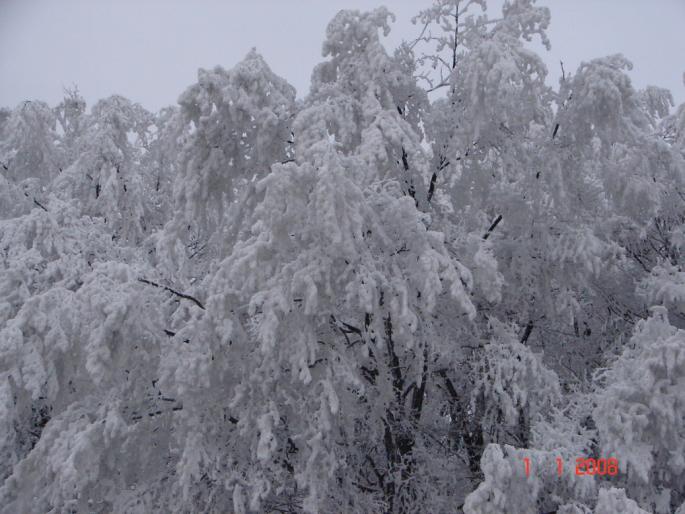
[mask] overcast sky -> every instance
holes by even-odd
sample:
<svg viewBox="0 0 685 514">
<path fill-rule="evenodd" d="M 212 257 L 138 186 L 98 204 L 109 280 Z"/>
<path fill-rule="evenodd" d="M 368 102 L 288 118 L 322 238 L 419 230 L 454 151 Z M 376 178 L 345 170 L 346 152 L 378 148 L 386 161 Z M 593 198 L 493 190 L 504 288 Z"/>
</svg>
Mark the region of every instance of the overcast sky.
<svg viewBox="0 0 685 514">
<path fill-rule="evenodd" d="M 59 102 L 64 86 L 77 85 L 89 104 L 113 93 L 121 94 L 153 110 L 175 103 L 183 89 L 195 81 L 198 68 L 219 65 L 230 68 L 255 45 L 275 72 L 294 84 L 300 97 L 306 95 L 312 67 L 321 60 L 321 46 L 327 23 L 338 10 L 344 8 L 368 9 L 385 4 L 398 16 L 387 44 L 392 45 L 416 35 L 418 29 L 409 21 L 429 0 L 159 0 L 0 0 L 0 106 L 13 106 L 25 99 L 42 99 L 53 105 Z M 540 0 L 539 4 L 551 7 L 552 21 L 549 33 L 552 44 L 551 52 L 541 51 L 550 71 L 550 79 L 555 85 L 560 74 L 559 59 L 564 60 L 566 71 L 573 71 L 581 61 L 621 51 L 636 65 L 631 75 L 638 88 L 650 84 L 670 88 L 677 102 L 685 102 L 685 88 L 682 77 L 685 70 L 685 0 Z"/>
</svg>

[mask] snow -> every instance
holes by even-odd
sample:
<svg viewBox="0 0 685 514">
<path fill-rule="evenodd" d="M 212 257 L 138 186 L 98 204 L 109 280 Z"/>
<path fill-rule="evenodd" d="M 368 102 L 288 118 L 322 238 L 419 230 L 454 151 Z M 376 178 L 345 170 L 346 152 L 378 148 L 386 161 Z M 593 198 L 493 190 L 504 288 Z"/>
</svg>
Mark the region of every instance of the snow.
<svg viewBox="0 0 685 514">
<path fill-rule="evenodd" d="M 389 53 L 380 40 L 393 18 L 388 9 L 340 11 L 326 28 L 322 62 L 313 70 L 310 94 L 302 101 L 253 48 L 235 67 L 201 70 L 175 106 L 154 114 L 117 94 L 87 110 L 77 90 L 68 90 L 58 107 L 30 101 L 0 115 L 0 512 L 418 512 L 607 514 L 616 512 L 682 514 L 685 508 L 685 283 L 682 253 L 685 229 L 681 191 L 685 174 L 685 105 L 672 110 L 670 92 L 653 87 L 638 92 L 626 74 L 631 62 L 620 54 L 587 61 L 550 89 L 542 59 L 524 44 L 536 36 L 546 45 L 550 11 L 531 0 L 512 0 L 491 17 L 483 1 L 438 0 L 416 16 L 424 35 Z M 617 459 L 618 474 L 576 474 L 578 459 Z"/>
</svg>

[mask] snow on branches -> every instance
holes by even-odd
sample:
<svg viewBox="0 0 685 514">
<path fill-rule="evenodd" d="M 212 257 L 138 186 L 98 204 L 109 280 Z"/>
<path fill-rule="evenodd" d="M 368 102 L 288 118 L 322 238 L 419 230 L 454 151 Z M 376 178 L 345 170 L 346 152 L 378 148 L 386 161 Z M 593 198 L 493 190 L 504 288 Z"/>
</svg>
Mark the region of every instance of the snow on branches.
<svg viewBox="0 0 685 514">
<path fill-rule="evenodd" d="M 395 17 L 386 9 L 339 11 L 326 28 L 322 55 L 304 99 L 253 50 L 235 67 L 204 70 L 173 106 L 154 114 L 118 95 L 97 102 L 90 110 L 75 88 L 54 109 L 38 100 L 0 111 L 0 513 L 19 512 L 420 512 L 604 514 L 684 512 L 685 281 L 682 258 L 684 238 L 685 106 L 673 110 L 671 93 L 656 87 L 635 90 L 627 73 L 632 64 L 621 54 L 590 60 L 551 88 L 543 61 L 526 43 L 537 37 L 546 45 L 550 11 L 531 0 L 510 0 L 492 17 L 484 0 L 438 0 L 417 14 L 417 36 L 390 53 L 384 40 Z"/>
</svg>

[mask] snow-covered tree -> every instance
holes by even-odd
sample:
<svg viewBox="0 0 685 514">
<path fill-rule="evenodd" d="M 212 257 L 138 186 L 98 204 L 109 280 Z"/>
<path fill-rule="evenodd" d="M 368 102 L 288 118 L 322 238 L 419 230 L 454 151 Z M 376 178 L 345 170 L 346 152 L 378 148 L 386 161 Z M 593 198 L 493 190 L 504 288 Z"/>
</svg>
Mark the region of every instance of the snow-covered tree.
<svg viewBox="0 0 685 514">
<path fill-rule="evenodd" d="M 371 12 L 340 11 L 329 24 L 322 54 L 330 58 L 319 64 L 314 70 L 309 100 L 294 124 L 297 156 L 305 159 L 326 150 L 326 142 L 332 140 L 340 151 L 347 153 L 357 153 L 366 165 L 358 171 L 370 170 L 373 175 L 360 180 L 391 179 L 399 180 L 405 194 L 410 195 L 421 208 L 425 197 L 425 183 L 428 171 L 428 158 L 421 145 L 423 117 L 427 108 L 426 96 L 409 72 L 412 67 L 411 56 L 401 49 L 392 57 L 388 55 L 380 40 L 379 29 L 386 35 L 390 31 L 388 21 L 394 17 L 383 7 Z"/>
<path fill-rule="evenodd" d="M 388 15 L 384 10 L 367 14 L 341 12 L 329 26 L 324 52 L 335 42 L 349 39 L 349 47 L 341 46 L 316 71 L 313 90 L 293 123 L 295 141 L 294 162 L 275 165 L 254 187 L 258 200 L 252 214 L 234 221 L 245 227 L 231 252 L 205 281 L 208 291 L 207 312 L 175 337 L 203 334 L 183 355 L 169 355 L 165 377 L 185 377 L 182 383 L 167 378 L 177 397 L 200 410 L 193 417 L 210 416 L 200 398 L 222 394 L 223 415 L 235 419 L 235 430 L 215 435 L 210 421 L 205 428 L 192 424 L 176 430 L 195 462 L 183 477 L 187 498 L 197 493 L 187 485 L 205 472 L 212 483 L 220 479 L 215 446 L 237 449 L 241 457 L 233 457 L 232 479 L 223 483 L 237 510 L 266 508 L 279 502 L 294 502 L 309 512 L 334 509 L 408 511 L 427 501 L 437 501 L 432 463 L 436 444 L 415 431 L 421 425 L 432 431 L 444 423 L 439 413 L 440 399 L 431 400 L 426 396 L 436 360 L 447 366 L 456 348 L 428 317 L 439 308 L 461 312 L 466 320 L 475 313 L 467 292 L 473 279 L 467 269 L 445 251 L 442 234 L 426 229 L 427 219 L 406 187 L 401 148 L 416 163 L 427 162 L 411 124 L 398 114 L 397 101 L 373 81 L 371 57 L 381 59 L 377 32 Z M 331 114 L 342 104 L 360 107 L 361 97 L 368 107 L 351 125 L 333 124 L 341 119 Z M 326 74 L 327 66 L 338 58 L 356 62 L 358 67 L 337 63 L 334 70 L 345 69 L 345 75 Z M 425 477 L 418 483 L 411 479 L 418 474 Z M 234 391 L 229 397 L 218 391 Z"/>
<path fill-rule="evenodd" d="M 295 89 L 283 79 L 272 72 L 261 56 L 253 48 L 243 61 L 229 71 L 217 66 L 214 70 L 199 70 L 197 83 L 186 90 L 179 99 L 181 130 L 188 130 L 174 177 L 173 193 L 175 213 L 158 245 L 164 257 L 169 256 L 178 265 L 185 267 L 185 258 L 198 253 L 198 247 L 211 246 L 205 253 L 217 258 L 216 250 L 231 245 L 232 237 L 222 232 L 225 224 L 240 225 L 232 219 L 241 216 L 241 201 L 249 201 L 249 186 L 254 179 L 262 176 L 269 171 L 271 165 L 287 160 L 292 143 L 291 123 L 295 108 Z M 184 242 L 189 251 L 185 253 Z"/>
<path fill-rule="evenodd" d="M 94 105 L 77 144 L 81 148 L 78 158 L 55 181 L 54 188 L 63 198 L 78 198 L 83 215 L 102 217 L 111 228 L 113 238 L 132 244 L 138 244 L 148 228 L 148 211 L 152 209 L 145 197 L 144 182 L 140 162 L 140 145 L 144 145 L 148 128 L 152 122 L 151 115 L 138 104 L 134 104 L 120 96 L 113 96 Z"/>
<path fill-rule="evenodd" d="M 78 156 L 79 150 L 78 146 L 84 128 L 87 122 L 86 117 L 86 102 L 75 86 L 73 89 L 66 89 L 64 98 L 54 110 L 58 125 L 58 131 L 61 132 L 59 140 L 59 144 L 63 155 L 63 168 L 74 162 Z"/>
<path fill-rule="evenodd" d="M 674 109 L 671 93 L 656 87 L 635 90 L 629 76 L 630 62 L 620 54 L 588 61 L 551 88 L 543 61 L 526 43 L 537 37 L 546 47 L 550 12 L 532 0 L 508 0 L 491 16 L 484 0 L 438 0 L 417 13 L 417 36 L 390 51 L 384 41 L 394 17 L 387 9 L 340 11 L 326 27 L 322 62 L 315 67 L 304 99 L 253 50 L 233 68 L 204 70 L 173 106 L 154 114 L 118 95 L 99 101 L 89 110 L 75 88 L 54 108 L 34 100 L 0 115 L 0 512 L 382 512 L 551 513 L 685 513 L 685 352 L 684 190 L 685 107 Z M 575 474 L 577 458 L 612 459 L 615 474 Z"/>
<path fill-rule="evenodd" d="M 16 183 L 33 178 L 39 179 L 43 186 L 59 173 L 60 157 L 56 144 L 57 137 L 56 126 L 56 120 L 53 112 L 46 103 L 38 101 L 25 101 L 15 108 L 3 125 L 3 139 L 0 149 L 0 164 L 4 176 Z"/>
<path fill-rule="evenodd" d="M 602 450 L 618 458 L 622 473 L 622 482 L 633 498 L 659 513 L 671 512 L 685 500 L 685 489 L 682 478 L 685 468 L 685 404 L 682 399 L 685 388 L 685 332 L 672 326 L 669 322 L 666 309 L 660 306 L 653 308 L 651 318 L 640 322 L 622 354 L 601 376 L 602 387 L 600 391 L 594 416 L 596 421 Z"/>
</svg>

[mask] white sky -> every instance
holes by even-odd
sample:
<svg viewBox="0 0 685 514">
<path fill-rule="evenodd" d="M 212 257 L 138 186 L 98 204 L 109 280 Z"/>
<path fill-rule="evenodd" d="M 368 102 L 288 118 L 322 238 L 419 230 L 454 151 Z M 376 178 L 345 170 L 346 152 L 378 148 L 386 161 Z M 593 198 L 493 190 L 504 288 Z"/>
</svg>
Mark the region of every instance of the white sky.
<svg viewBox="0 0 685 514">
<path fill-rule="evenodd" d="M 327 23 L 340 8 L 353 8 L 365 10 L 384 4 L 398 16 L 389 39 L 390 46 L 416 35 L 417 29 L 409 20 L 431 0 L 10 0 L 0 0 L 0 106 L 13 106 L 26 99 L 41 99 L 53 105 L 61 100 L 63 87 L 76 84 L 90 105 L 98 99 L 114 93 L 121 94 L 153 110 L 175 103 L 180 93 L 195 81 L 198 68 L 219 65 L 229 68 L 242 59 L 251 47 L 256 46 L 276 73 L 284 77 L 296 87 L 300 97 L 306 94 L 312 66 L 321 61 L 321 46 Z M 617 52 L 624 53 L 636 66 L 631 74 L 637 88 L 650 84 L 670 88 L 677 102 L 685 102 L 685 87 L 682 81 L 685 63 L 685 0 L 539 0 L 539 4 L 549 6 L 553 16 L 549 34 L 552 44 L 552 52 L 541 51 L 550 71 L 550 79 L 555 85 L 560 73 L 558 60 L 563 59 L 567 71 L 573 71 L 581 61 Z"/>
</svg>

